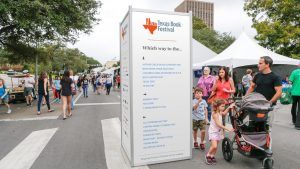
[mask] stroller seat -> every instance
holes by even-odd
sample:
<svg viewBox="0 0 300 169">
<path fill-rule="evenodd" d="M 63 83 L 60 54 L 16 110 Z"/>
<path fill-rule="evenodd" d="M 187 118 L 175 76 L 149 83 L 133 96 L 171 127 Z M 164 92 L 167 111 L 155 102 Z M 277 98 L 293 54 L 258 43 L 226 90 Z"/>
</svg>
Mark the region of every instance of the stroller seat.
<svg viewBox="0 0 300 169">
<path fill-rule="evenodd" d="M 262 147 L 266 145 L 267 141 L 267 133 L 265 132 L 244 132 L 241 134 L 242 136 L 246 141 L 251 143 L 257 146 Z"/>
<path fill-rule="evenodd" d="M 240 116 L 240 120 L 243 120 L 248 114 L 249 116 L 251 121 L 258 122 L 260 122 L 267 121 L 268 115 L 269 112 L 273 110 L 274 109 L 270 106 L 270 102 L 266 100 L 266 99 L 262 94 L 256 93 L 252 93 L 244 97 L 241 102 L 237 105 L 239 108 L 239 112 L 242 112 Z"/>
<path fill-rule="evenodd" d="M 272 111 L 271 110 L 273 109 L 270 106 L 270 104 L 262 94 L 253 92 L 255 93 L 248 94 L 250 95 L 244 97 L 240 103 L 237 105 L 239 106 L 241 111 L 244 110 L 251 112 Z"/>
</svg>

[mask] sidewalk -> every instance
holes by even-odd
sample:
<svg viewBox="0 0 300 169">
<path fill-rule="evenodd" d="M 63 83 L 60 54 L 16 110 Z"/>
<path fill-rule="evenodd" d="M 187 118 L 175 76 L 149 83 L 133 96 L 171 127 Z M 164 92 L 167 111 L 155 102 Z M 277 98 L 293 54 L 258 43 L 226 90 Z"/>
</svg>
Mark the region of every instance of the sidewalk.
<svg viewBox="0 0 300 169">
<path fill-rule="evenodd" d="M 291 110 L 292 104 L 287 105 L 283 105 L 278 101 L 276 106 L 275 107 L 273 111 L 269 112 L 269 116 L 271 117 L 271 125 L 279 125 L 283 127 L 294 128 L 294 124 L 293 126 L 292 121 Z M 231 127 L 232 127 L 231 124 L 226 122 L 226 126 L 227 125 Z"/>
<path fill-rule="evenodd" d="M 53 100 L 52 92 L 48 92 L 50 93 L 50 105 L 51 109 L 54 109 L 54 112 L 48 113 L 47 110 L 47 105 L 42 105 L 41 110 L 41 115 L 37 115 L 37 100 L 34 100 L 31 107 L 26 107 L 26 102 L 22 103 L 10 104 L 11 105 L 12 113 L 8 114 L 6 114 L 7 108 L 5 105 L 0 105 L 0 121 L 16 121 L 20 120 L 43 119 L 56 119 L 61 115 L 62 111 L 62 103 L 58 104 L 56 103 L 52 103 L 54 99 Z M 75 95 L 74 100 L 80 95 L 79 91 L 76 96 Z"/>
<path fill-rule="evenodd" d="M 56 111 L 49 113 L 47 111 L 47 106 L 45 105 L 42 106 L 41 111 L 42 114 L 38 116 L 37 113 L 37 100 L 34 100 L 32 107 L 26 107 L 26 103 L 21 103 L 11 104 L 12 113 L 10 114 L 6 114 L 7 108 L 5 105 L 0 105 L 0 121 L 5 121 L 27 119 L 37 118 L 39 119 L 48 118 L 52 119 L 51 118 L 55 119 L 59 117 L 62 112 L 61 104 L 53 103 L 51 105 L 51 109 L 53 109 Z M 274 117 L 273 124 L 279 125 L 290 128 L 294 128 L 294 127 L 291 122 L 291 104 L 287 105 L 283 105 L 278 102 L 276 107 L 274 111 L 269 113 L 273 113 Z M 49 93 L 51 93 L 50 98 L 50 102 L 54 101 L 53 100 L 52 92 Z M 80 94 L 80 92 L 78 92 L 74 99 L 75 100 Z M 114 91 L 119 92 L 119 89 L 113 89 Z"/>
<path fill-rule="evenodd" d="M 285 127 L 294 128 L 294 124 L 293 126 L 292 121 L 291 110 L 292 104 L 286 105 L 282 105 L 278 100 L 277 106 L 276 106 L 274 111 L 270 113 L 274 113 L 274 117 L 273 124 L 280 125 Z"/>
</svg>

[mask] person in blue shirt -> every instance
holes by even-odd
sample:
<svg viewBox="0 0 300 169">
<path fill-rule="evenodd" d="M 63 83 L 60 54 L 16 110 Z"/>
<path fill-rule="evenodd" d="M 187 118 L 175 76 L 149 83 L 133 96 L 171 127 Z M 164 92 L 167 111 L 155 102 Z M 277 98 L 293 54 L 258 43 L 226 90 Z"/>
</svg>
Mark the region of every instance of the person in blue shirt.
<svg viewBox="0 0 300 169">
<path fill-rule="evenodd" d="M 9 100 L 8 93 L 8 89 L 6 87 L 4 83 L 4 80 L 2 79 L 0 79 L 0 98 L 1 102 L 5 104 L 6 105 L 8 109 L 7 114 L 10 114 L 11 113 L 11 109 L 9 103 L 8 105 Z"/>
<path fill-rule="evenodd" d="M 61 101 L 61 87 L 60 83 L 61 79 L 59 76 L 56 76 L 54 82 L 53 80 L 53 84 L 55 89 L 55 99 L 56 97 L 55 101 L 56 103 L 60 103 Z"/>
<path fill-rule="evenodd" d="M 205 139 L 206 125 L 208 122 L 208 115 L 207 108 L 208 106 L 206 102 L 202 97 L 203 97 L 203 90 L 200 88 L 196 88 L 194 92 L 195 92 L 195 99 L 193 99 L 193 110 L 192 114 L 193 124 L 193 128 L 194 146 L 195 148 L 199 148 L 199 146 L 197 140 L 197 135 L 198 129 L 200 129 L 201 135 L 201 139 L 200 146 L 201 150 L 204 150 L 205 148 L 204 141 Z"/>
</svg>

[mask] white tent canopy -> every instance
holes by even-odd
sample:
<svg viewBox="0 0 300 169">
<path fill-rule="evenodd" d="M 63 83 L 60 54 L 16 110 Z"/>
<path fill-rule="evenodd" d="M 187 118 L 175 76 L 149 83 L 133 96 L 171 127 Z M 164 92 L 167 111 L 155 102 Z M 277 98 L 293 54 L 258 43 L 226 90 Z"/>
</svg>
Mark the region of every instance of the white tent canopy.
<svg viewBox="0 0 300 169">
<path fill-rule="evenodd" d="M 255 41 L 251 39 L 244 33 L 242 33 L 237 40 L 221 53 L 219 54 L 215 57 L 209 60 L 196 64 L 193 65 L 193 69 L 199 69 L 203 66 L 223 66 L 230 67 L 234 68 L 243 66 L 254 65 L 258 64 L 260 57 L 265 56 L 270 56 L 273 60 L 273 64 L 296 65 L 298 65 L 300 62 L 299 60 L 290 58 L 273 52 L 269 50 L 264 48 L 256 43 Z"/>
<path fill-rule="evenodd" d="M 192 39 L 192 53 L 193 57 L 192 55 L 193 64 L 195 64 L 200 63 L 213 58 L 213 57 L 217 56 L 217 54 L 196 40 L 194 39 Z"/>
</svg>

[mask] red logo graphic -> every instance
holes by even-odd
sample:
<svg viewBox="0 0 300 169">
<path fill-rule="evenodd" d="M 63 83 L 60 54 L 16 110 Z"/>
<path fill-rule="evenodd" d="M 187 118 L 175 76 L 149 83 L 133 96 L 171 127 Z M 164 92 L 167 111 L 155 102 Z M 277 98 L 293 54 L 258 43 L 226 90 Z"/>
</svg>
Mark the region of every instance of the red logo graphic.
<svg viewBox="0 0 300 169">
<path fill-rule="evenodd" d="M 151 22 L 150 18 L 146 18 L 146 23 L 147 24 L 143 25 L 145 29 L 148 29 L 149 30 L 152 35 L 153 33 L 157 28 L 157 23 L 153 22 Z"/>
</svg>

